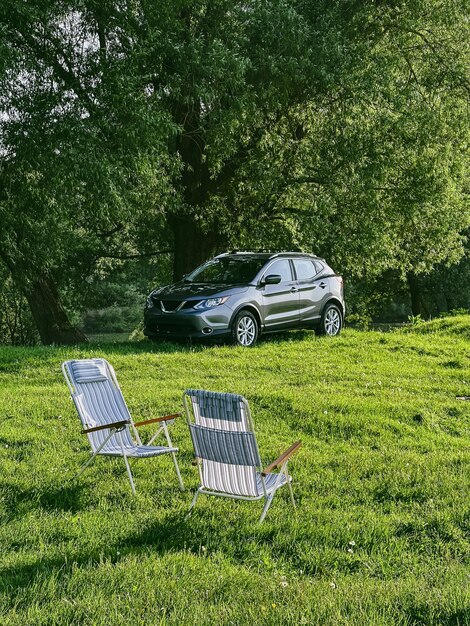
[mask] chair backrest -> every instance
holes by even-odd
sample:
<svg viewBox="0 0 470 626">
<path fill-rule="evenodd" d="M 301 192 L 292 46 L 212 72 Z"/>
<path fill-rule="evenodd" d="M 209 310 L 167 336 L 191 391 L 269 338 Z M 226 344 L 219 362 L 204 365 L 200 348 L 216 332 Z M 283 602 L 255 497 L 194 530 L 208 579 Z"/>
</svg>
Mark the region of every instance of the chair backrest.
<svg viewBox="0 0 470 626">
<path fill-rule="evenodd" d="M 258 496 L 257 473 L 261 468 L 261 462 L 248 404 L 247 400 L 239 395 L 190 389 L 185 392 L 183 398 L 188 422 L 196 456 L 202 460 L 200 467 L 201 482 L 203 487 L 214 491 L 241 496 Z"/>
<path fill-rule="evenodd" d="M 131 417 L 121 392 L 112 366 L 104 359 L 95 359 L 71 360 L 62 363 L 62 370 L 84 429 L 124 420 L 128 420 L 132 423 Z M 128 425 L 122 431 L 111 436 L 102 449 L 103 453 L 109 452 L 121 447 L 121 436 L 124 447 L 135 446 Z M 109 434 L 109 430 L 102 430 L 87 434 L 92 450 L 96 451 Z"/>
</svg>

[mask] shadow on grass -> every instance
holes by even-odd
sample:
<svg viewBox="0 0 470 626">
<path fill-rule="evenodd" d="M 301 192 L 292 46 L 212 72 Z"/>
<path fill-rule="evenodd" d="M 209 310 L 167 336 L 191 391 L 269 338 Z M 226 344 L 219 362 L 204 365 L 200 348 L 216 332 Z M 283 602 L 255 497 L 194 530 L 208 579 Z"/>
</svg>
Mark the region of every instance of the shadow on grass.
<svg viewBox="0 0 470 626">
<path fill-rule="evenodd" d="M 84 486 L 77 482 L 69 482 L 61 486 L 50 488 L 46 490 L 35 487 L 27 489 L 12 489 L 11 486 L 4 485 L 2 490 L 4 491 L 3 501 L 6 517 L 11 520 L 22 516 L 34 509 L 41 508 L 47 511 L 56 511 L 73 513 L 77 513 L 83 508 L 82 497 L 84 490 Z"/>
<path fill-rule="evenodd" d="M 240 542 L 240 533 L 246 531 L 246 542 L 255 542 L 256 546 L 270 546 L 279 529 L 270 525 L 258 526 L 257 522 L 261 507 L 252 507 L 250 519 L 240 520 L 240 525 L 224 525 L 221 510 L 215 516 L 208 510 L 195 511 L 190 519 L 186 519 L 186 514 L 189 508 L 189 500 L 182 509 L 176 513 L 170 513 L 158 522 L 153 522 L 140 530 L 129 534 L 113 542 L 101 543 L 93 548 L 75 550 L 72 544 L 65 555 L 47 558 L 43 555 L 34 562 L 18 563 L 0 569 L 0 592 L 7 592 L 12 596 L 16 590 L 24 589 L 58 575 L 67 578 L 78 567 L 88 568 L 103 562 L 118 564 L 127 557 L 152 554 L 163 555 L 170 553 L 184 552 L 196 556 L 204 557 L 213 552 L 222 549 L 231 558 L 242 563 L 246 561 L 247 554 Z M 81 488 L 75 487 L 48 491 L 40 499 L 42 507 L 72 511 Z"/>
<path fill-rule="evenodd" d="M 38 499 L 38 503 L 40 507 L 47 511 L 58 511 L 69 512 L 74 514 L 78 512 L 82 509 L 82 495 L 84 491 L 84 485 L 76 481 L 73 482 L 69 482 L 60 487 L 48 489 L 43 492 Z"/>
<path fill-rule="evenodd" d="M 46 558 L 42 556 L 32 563 L 17 564 L 0 569 L 0 592 L 7 592 L 11 594 L 16 590 L 29 587 L 39 580 L 46 580 L 60 572 L 61 577 L 71 575 L 73 570 L 77 567 L 90 566 L 106 561 L 115 564 L 129 555 L 145 552 L 151 547 L 152 551 L 160 554 L 184 549 L 191 552 L 200 550 L 197 536 L 182 514 L 177 517 L 170 517 L 140 533 L 124 538 L 120 541 L 113 543 L 108 542 L 104 550 L 102 544 L 91 550 L 84 550 L 76 552 L 71 548 L 66 556 Z M 49 503 L 57 509 L 55 494 L 52 492 L 44 496 L 46 507 Z M 69 491 L 64 498 L 64 493 L 58 493 L 57 496 L 62 498 L 64 509 L 68 506 L 69 498 L 73 498 L 73 491 Z"/>
<path fill-rule="evenodd" d="M 465 608 L 454 611 L 441 611 L 436 614 L 436 607 L 431 605 L 422 604 L 405 608 L 403 612 L 406 617 L 406 622 L 412 626 L 423 626 L 427 624 L 438 624 L 441 626 L 465 626 L 469 624 L 469 609 Z"/>
<path fill-rule="evenodd" d="M 102 347 L 108 355 L 114 353 L 121 354 L 144 353 L 160 353 L 169 354 L 181 352 L 200 352 L 211 348 L 224 347 L 231 347 L 235 349 L 238 347 L 228 338 L 217 340 L 196 340 L 179 338 L 166 339 L 157 340 L 146 340 L 107 343 L 106 341 L 100 342 L 93 342 L 93 348 Z M 300 342 L 312 336 L 313 330 L 299 330 L 293 329 L 275 333 L 262 335 L 258 340 L 257 346 L 261 346 L 265 344 L 291 342 Z M 89 344 L 82 344 L 76 348 L 88 349 Z"/>
</svg>

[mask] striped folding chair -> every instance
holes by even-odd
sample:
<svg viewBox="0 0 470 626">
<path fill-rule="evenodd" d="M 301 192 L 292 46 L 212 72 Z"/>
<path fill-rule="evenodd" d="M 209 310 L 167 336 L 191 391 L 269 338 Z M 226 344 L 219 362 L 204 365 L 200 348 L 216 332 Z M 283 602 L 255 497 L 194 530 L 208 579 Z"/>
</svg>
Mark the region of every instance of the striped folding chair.
<svg viewBox="0 0 470 626">
<path fill-rule="evenodd" d="M 190 389 L 184 392 L 183 400 L 200 476 L 200 484 L 193 499 L 188 515 L 190 515 L 200 494 L 229 497 L 244 500 L 264 500 L 264 506 L 259 522 L 263 522 L 275 494 L 280 487 L 287 485 L 290 493 L 291 503 L 295 506 L 291 483 L 291 477 L 287 472 L 288 461 L 300 448 L 301 442 L 297 441 L 275 461 L 263 470 L 248 403 L 244 396 Z M 278 474 L 273 471 L 279 469 Z"/>
<path fill-rule="evenodd" d="M 62 365 L 62 370 L 83 427 L 82 433 L 87 435 L 91 447 L 92 455 L 82 467 L 76 476 L 77 478 L 99 455 L 123 458 L 133 493 L 135 496 L 135 487 L 128 458 L 147 458 L 168 454 L 172 457 L 181 490 L 184 488 L 176 457 L 177 448 L 171 442 L 168 427 L 181 413 L 154 418 L 138 422 L 133 421 L 125 402 L 113 368 L 105 359 L 66 360 Z M 158 430 L 146 445 L 142 444 L 137 428 L 152 423 L 159 423 Z M 167 446 L 151 445 L 162 432 L 166 436 Z"/>
</svg>

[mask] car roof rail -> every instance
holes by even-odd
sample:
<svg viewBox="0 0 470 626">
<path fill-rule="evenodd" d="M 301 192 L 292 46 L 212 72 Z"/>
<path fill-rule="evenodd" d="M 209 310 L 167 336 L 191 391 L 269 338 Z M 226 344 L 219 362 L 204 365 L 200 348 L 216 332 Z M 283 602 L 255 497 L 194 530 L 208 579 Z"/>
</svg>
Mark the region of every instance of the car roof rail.
<svg viewBox="0 0 470 626">
<path fill-rule="evenodd" d="M 216 258 L 236 254 L 269 254 L 271 259 L 272 258 L 284 256 L 312 256 L 319 259 L 313 252 L 295 251 L 276 251 L 268 249 L 246 250 L 242 250 L 234 249 L 229 251 L 223 252 L 216 255 Z"/>
<path fill-rule="evenodd" d="M 312 256 L 316 258 L 318 257 L 312 252 L 296 251 L 281 251 L 273 254 L 272 257 L 289 256 Z"/>
</svg>

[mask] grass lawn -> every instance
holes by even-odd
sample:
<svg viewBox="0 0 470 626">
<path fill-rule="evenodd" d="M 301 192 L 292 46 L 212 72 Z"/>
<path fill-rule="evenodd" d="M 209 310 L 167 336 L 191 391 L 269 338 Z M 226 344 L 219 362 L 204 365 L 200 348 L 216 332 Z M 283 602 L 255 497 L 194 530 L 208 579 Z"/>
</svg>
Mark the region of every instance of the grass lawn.
<svg viewBox="0 0 470 626">
<path fill-rule="evenodd" d="M 260 342 L 254 349 L 129 342 L 62 348 L 0 348 L 0 625 L 248 625 L 470 625 L 470 402 L 456 400 L 456 396 L 470 395 L 470 319 L 462 317 L 389 333 L 346 330 L 338 339 L 319 338 L 304 331 Z M 170 457 L 137 461 L 133 467 L 138 495 L 133 499 L 122 461 L 101 458 L 76 481 L 68 481 L 88 456 L 88 447 L 59 368 L 63 359 L 104 356 L 114 365 L 127 403 L 136 420 L 180 410 L 182 390 L 189 387 L 240 393 L 250 401 L 263 460 L 268 463 L 297 438 L 305 445 L 291 465 L 298 508 L 292 510 L 286 489 L 278 493 L 263 525 L 256 525 L 263 504 L 201 497 L 191 519 L 184 520 L 197 480 L 188 430 L 183 418 L 171 429 L 187 491 L 180 493 Z"/>
</svg>

